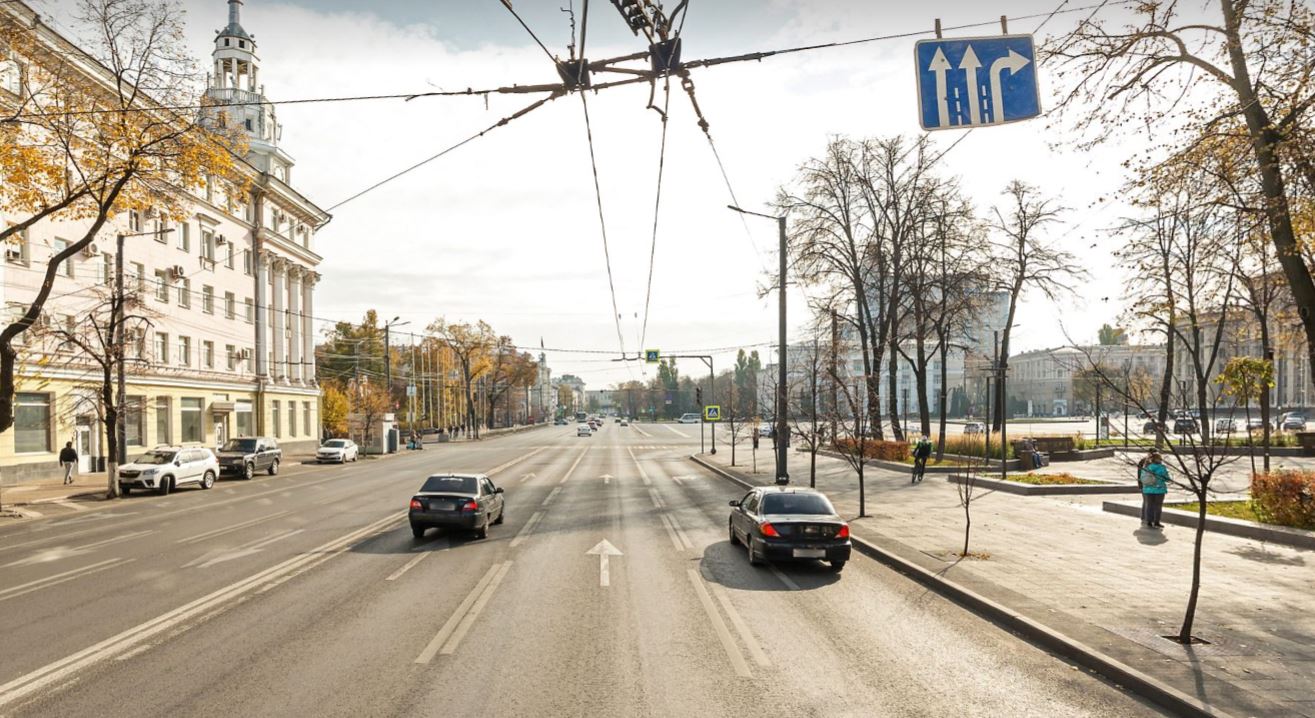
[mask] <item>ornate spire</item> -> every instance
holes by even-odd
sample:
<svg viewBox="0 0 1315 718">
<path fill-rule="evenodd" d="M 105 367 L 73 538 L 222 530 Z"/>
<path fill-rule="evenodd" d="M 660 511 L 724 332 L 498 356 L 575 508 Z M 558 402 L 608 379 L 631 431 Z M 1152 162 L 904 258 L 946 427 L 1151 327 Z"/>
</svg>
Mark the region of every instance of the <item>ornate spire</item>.
<svg viewBox="0 0 1315 718">
<path fill-rule="evenodd" d="M 241 7 L 244 1 L 240 0 L 228 0 L 229 10 L 229 22 L 222 34 L 243 38 L 250 38 L 249 34 L 241 27 L 240 19 Z"/>
</svg>

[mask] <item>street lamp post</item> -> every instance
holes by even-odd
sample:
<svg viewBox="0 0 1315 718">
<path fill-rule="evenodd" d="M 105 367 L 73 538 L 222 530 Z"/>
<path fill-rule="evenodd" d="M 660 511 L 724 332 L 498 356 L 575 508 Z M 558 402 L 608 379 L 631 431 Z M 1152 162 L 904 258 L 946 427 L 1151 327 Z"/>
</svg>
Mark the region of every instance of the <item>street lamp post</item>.
<svg viewBox="0 0 1315 718">
<path fill-rule="evenodd" d="M 773 216 L 745 210 L 734 205 L 728 205 L 729 209 L 739 213 L 775 220 L 778 224 L 779 244 L 778 305 L 778 382 L 776 394 L 776 459 L 777 463 L 776 484 L 789 484 L 786 444 L 788 436 L 788 430 L 786 422 L 787 398 L 787 301 L 786 293 L 787 247 L 786 216 Z"/>
<path fill-rule="evenodd" d="M 385 370 L 386 380 L 386 390 L 390 407 L 392 406 L 392 378 L 390 348 L 390 332 L 392 327 L 397 326 L 403 326 L 409 324 L 409 321 L 398 321 L 401 316 L 396 316 L 384 324 L 384 338 L 385 342 L 384 351 Z M 387 439 L 385 439 L 385 452 L 387 449 Z"/>
</svg>

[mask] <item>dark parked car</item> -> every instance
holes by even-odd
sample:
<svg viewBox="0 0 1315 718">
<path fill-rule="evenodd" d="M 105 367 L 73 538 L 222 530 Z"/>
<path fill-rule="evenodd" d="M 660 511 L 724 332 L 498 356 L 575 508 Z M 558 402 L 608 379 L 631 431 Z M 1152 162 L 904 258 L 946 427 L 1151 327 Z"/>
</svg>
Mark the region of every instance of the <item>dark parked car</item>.
<svg viewBox="0 0 1315 718">
<path fill-rule="evenodd" d="M 472 531 L 479 538 L 487 537 L 489 524 L 503 524 L 505 507 L 504 490 L 496 486 L 484 475 L 443 474 L 428 477 L 418 492 L 411 499 L 409 507 L 409 519 L 413 535 L 420 539 L 427 529 L 433 527 L 462 529 Z"/>
<path fill-rule="evenodd" d="M 1194 434 L 1199 433 L 1199 426 L 1197 420 L 1190 416 L 1181 416 L 1174 419 L 1173 428 L 1173 433 L 1178 434 Z"/>
<path fill-rule="evenodd" d="M 1305 431 L 1307 422 L 1305 415 L 1294 413 L 1290 413 L 1285 415 L 1281 418 L 1280 425 L 1281 430 L 1288 431 Z"/>
<path fill-rule="evenodd" d="M 746 544 L 749 562 L 753 565 L 761 565 L 764 560 L 826 560 L 838 572 L 850 558 L 852 547 L 847 523 L 839 516 L 825 495 L 812 489 L 785 487 L 757 487 L 740 499 L 730 502 L 729 537 L 733 545 Z"/>
<path fill-rule="evenodd" d="M 1160 434 L 1167 434 L 1167 428 L 1165 424 L 1154 420 L 1145 422 L 1142 429 L 1142 433 L 1147 435 Z"/>
<path fill-rule="evenodd" d="M 218 453 L 221 474 L 238 476 L 244 479 L 251 479 L 257 471 L 266 471 L 272 476 L 278 473 L 282 452 L 276 440 L 266 437 L 243 437 L 229 440 Z"/>
</svg>

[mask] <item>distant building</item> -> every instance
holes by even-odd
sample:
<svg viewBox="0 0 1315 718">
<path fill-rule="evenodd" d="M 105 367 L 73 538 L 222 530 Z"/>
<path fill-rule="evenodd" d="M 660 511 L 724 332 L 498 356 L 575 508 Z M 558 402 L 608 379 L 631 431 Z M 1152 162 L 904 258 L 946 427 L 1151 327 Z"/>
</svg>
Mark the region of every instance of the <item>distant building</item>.
<svg viewBox="0 0 1315 718">
<path fill-rule="evenodd" d="M 1124 377 L 1131 381 L 1143 382 L 1147 386 L 1158 387 L 1164 372 L 1166 347 L 1162 344 L 1120 344 L 1051 348 L 1020 353 L 1009 358 L 1006 388 L 1010 413 L 1031 416 L 1067 416 L 1094 412 L 1093 389 L 1080 386 L 1083 371 L 1099 367 L 1109 381 L 1116 384 Z M 1113 387 L 1103 390 L 1111 406 L 1118 402 Z"/>
</svg>

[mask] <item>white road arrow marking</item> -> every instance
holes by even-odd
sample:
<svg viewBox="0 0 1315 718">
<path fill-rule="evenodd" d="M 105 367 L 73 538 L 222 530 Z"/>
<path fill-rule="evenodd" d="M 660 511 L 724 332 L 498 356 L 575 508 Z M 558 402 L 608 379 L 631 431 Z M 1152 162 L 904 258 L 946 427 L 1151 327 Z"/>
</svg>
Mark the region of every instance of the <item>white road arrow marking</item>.
<svg viewBox="0 0 1315 718">
<path fill-rule="evenodd" d="M 531 472 L 523 475 L 520 480 L 522 483 L 526 483 L 532 480 L 537 477 L 537 474 Z"/>
<path fill-rule="evenodd" d="M 999 58 L 992 63 L 989 71 L 992 108 L 992 124 L 998 124 L 1004 121 L 1002 89 L 1002 75 L 1005 70 L 1009 70 L 1013 75 L 1029 64 L 1030 60 L 1011 49 L 1006 57 Z"/>
<path fill-rule="evenodd" d="M 75 547 L 54 547 L 37 552 L 25 558 L 8 563 L 3 566 L 5 568 L 34 565 L 56 561 L 75 557 L 89 553 L 101 547 L 131 540 L 154 533 L 152 529 L 122 535 Z"/>
<path fill-rule="evenodd" d="M 935 76 L 937 106 L 938 112 L 938 127 L 949 127 L 949 117 L 947 96 L 946 73 L 952 67 L 941 48 L 937 48 L 928 68 Z"/>
<path fill-rule="evenodd" d="M 610 480 L 614 477 L 606 474 L 601 477 L 603 480 L 604 484 L 610 484 Z"/>
<path fill-rule="evenodd" d="M 605 587 L 610 586 L 609 565 L 609 556 L 622 556 L 622 552 L 615 547 L 608 541 L 604 539 L 587 552 L 586 555 L 598 555 L 600 568 L 600 586 Z"/>
<path fill-rule="evenodd" d="M 265 537 L 233 549 L 219 549 L 208 553 L 183 565 L 183 568 L 207 568 L 214 565 L 250 556 L 258 553 L 267 546 L 302 532 L 302 529 L 293 529 L 286 532 Z"/>
<path fill-rule="evenodd" d="M 958 68 L 964 71 L 968 89 L 967 100 L 971 125 L 976 126 L 981 124 L 980 94 L 978 90 L 977 77 L 977 70 L 982 66 L 971 45 L 969 44 Z"/>
</svg>

